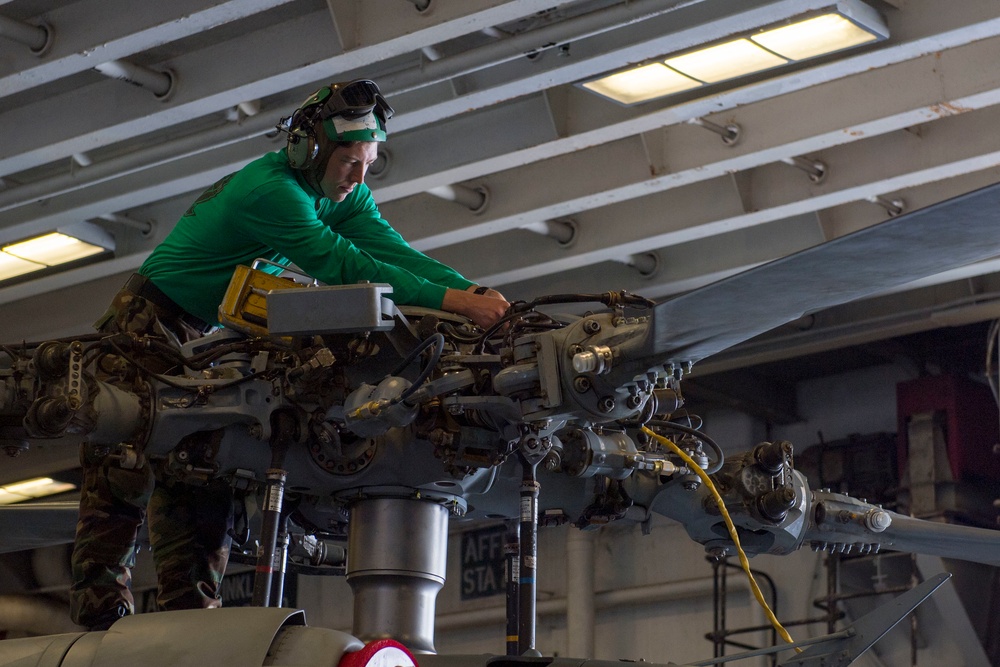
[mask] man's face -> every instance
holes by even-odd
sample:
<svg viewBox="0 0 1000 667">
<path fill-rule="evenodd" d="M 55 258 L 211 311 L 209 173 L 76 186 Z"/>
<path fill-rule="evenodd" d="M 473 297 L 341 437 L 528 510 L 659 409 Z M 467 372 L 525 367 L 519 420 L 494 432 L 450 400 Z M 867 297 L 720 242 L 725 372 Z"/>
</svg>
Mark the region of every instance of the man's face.
<svg viewBox="0 0 1000 667">
<path fill-rule="evenodd" d="M 368 169 L 377 157 L 377 142 L 357 142 L 349 146 L 339 146 L 332 152 L 324 174 L 320 182 L 320 187 L 323 194 L 331 200 L 338 202 L 343 201 L 353 190 L 356 185 L 363 183 Z"/>
</svg>

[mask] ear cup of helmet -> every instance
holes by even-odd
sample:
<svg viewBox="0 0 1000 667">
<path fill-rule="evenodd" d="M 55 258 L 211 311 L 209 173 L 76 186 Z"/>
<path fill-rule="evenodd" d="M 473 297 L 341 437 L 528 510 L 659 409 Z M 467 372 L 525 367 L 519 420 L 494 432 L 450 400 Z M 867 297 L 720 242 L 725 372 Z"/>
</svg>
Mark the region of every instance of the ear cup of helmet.
<svg viewBox="0 0 1000 667">
<path fill-rule="evenodd" d="M 300 128 L 291 130 L 288 134 L 288 140 L 286 151 L 289 166 L 294 169 L 299 170 L 309 169 L 313 164 L 319 152 L 319 146 L 314 135 Z"/>
</svg>

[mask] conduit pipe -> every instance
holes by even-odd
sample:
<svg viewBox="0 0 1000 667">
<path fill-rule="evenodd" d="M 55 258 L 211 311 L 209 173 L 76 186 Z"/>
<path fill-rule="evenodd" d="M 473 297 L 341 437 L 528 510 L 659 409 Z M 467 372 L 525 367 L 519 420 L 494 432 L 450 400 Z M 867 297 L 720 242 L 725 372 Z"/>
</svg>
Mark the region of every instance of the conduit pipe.
<svg viewBox="0 0 1000 667">
<path fill-rule="evenodd" d="M 552 238 L 557 241 L 561 246 L 569 246 L 575 241 L 578 229 L 577 223 L 572 220 L 545 220 L 538 222 L 531 223 L 521 228 Z"/>
<path fill-rule="evenodd" d="M 85 630 L 70 621 L 68 605 L 55 602 L 46 598 L 20 595 L 0 595 L 0 629 L 37 635 L 77 632 Z"/>
<path fill-rule="evenodd" d="M 164 99 L 168 98 L 173 91 L 175 79 L 172 73 L 168 71 L 158 71 L 123 60 L 114 60 L 94 66 L 94 69 L 105 76 L 123 81 L 150 90 L 157 98 Z"/>
<path fill-rule="evenodd" d="M 660 603 L 685 599 L 710 597 L 713 593 L 713 578 L 706 577 L 658 584 L 598 592 L 594 596 L 595 611 L 634 605 Z M 498 606 L 474 610 L 470 610 L 439 615 L 436 619 L 436 630 L 447 630 L 503 623 L 506 617 L 506 606 Z M 568 602 L 565 597 L 538 601 L 536 611 L 539 616 L 561 615 L 566 613 Z M 742 596 L 747 593 L 747 587 L 738 582 L 727 583 L 727 595 Z"/>
<path fill-rule="evenodd" d="M 429 188 L 427 193 L 442 199 L 463 205 L 473 212 L 478 213 L 485 209 L 489 200 L 489 191 L 484 187 L 473 188 L 457 184 Z"/>
<path fill-rule="evenodd" d="M 660 265 L 659 255 L 654 252 L 634 254 L 628 257 L 625 263 L 629 266 L 635 269 L 644 277 L 648 278 L 654 276 L 659 269 Z"/>
<path fill-rule="evenodd" d="M 821 161 L 798 156 L 781 159 L 781 162 L 797 168 L 805 172 L 811 181 L 815 183 L 821 182 L 825 179 L 827 172 L 827 165 Z"/>
<path fill-rule="evenodd" d="M 568 530 L 566 544 L 567 555 L 566 586 L 567 594 L 566 598 L 567 656 L 593 656 L 595 647 L 595 627 L 594 542 L 595 532 L 583 530 Z"/>
<path fill-rule="evenodd" d="M 0 16 L 0 37 L 5 37 L 29 47 L 31 51 L 37 55 L 41 55 L 46 50 L 50 43 L 51 31 L 48 27 L 32 25 L 11 19 L 5 16 Z"/>
<path fill-rule="evenodd" d="M 890 217 L 896 217 L 905 211 L 905 201 L 900 198 L 889 199 L 881 196 L 873 196 L 868 198 L 868 202 L 878 205 L 883 208 Z"/>
</svg>

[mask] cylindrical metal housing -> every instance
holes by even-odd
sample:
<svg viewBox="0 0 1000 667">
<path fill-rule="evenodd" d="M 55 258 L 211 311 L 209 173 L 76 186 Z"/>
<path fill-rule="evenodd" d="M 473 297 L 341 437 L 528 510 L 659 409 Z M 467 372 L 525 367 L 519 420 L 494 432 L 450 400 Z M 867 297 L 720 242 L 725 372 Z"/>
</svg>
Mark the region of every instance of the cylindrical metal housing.
<svg viewBox="0 0 1000 667">
<path fill-rule="evenodd" d="M 353 635 L 366 642 L 382 638 L 395 638 L 414 652 L 434 653 L 434 622 L 436 597 L 446 578 L 448 511 L 442 506 L 432 502 L 403 498 L 377 498 L 361 500 L 351 507 L 348 547 L 347 580 L 354 594 Z"/>
</svg>

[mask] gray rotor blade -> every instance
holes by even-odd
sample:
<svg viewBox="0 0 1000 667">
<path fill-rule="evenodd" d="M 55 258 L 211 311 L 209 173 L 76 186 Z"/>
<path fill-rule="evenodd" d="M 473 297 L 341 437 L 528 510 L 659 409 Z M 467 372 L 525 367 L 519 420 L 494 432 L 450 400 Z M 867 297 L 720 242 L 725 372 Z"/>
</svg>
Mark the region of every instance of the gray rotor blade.
<svg viewBox="0 0 1000 667">
<path fill-rule="evenodd" d="M 891 512 L 892 524 L 879 538 L 884 547 L 900 551 L 941 556 L 996 566 L 1000 566 L 1000 530 L 985 529 L 923 520 Z"/>
<path fill-rule="evenodd" d="M 695 362 L 811 312 L 859 299 L 941 272 L 1000 255 L 1000 184 L 995 184 L 904 215 L 774 261 L 656 305 L 650 333 L 633 360 L 630 371 L 644 364 Z"/>
<path fill-rule="evenodd" d="M 75 501 L 20 504 L 0 506 L 0 553 L 20 551 L 73 542 L 79 510 L 79 503 Z"/>
</svg>

